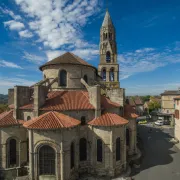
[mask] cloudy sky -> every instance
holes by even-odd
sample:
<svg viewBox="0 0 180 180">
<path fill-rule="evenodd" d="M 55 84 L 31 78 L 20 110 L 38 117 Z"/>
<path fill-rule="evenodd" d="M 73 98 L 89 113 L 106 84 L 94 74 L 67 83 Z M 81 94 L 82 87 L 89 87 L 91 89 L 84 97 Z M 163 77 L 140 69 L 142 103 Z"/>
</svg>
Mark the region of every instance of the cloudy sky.
<svg viewBox="0 0 180 180">
<path fill-rule="evenodd" d="M 38 67 L 49 60 L 62 54 L 67 51 L 73 52 L 91 64 L 97 67 L 99 60 L 99 35 L 106 8 L 105 0 L 25 0 L 0 0 L 0 93 L 7 94 L 7 89 L 16 85 L 31 85 L 42 78 L 42 74 Z M 180 85 L 180 0 L 112 0 L 108 2 L 108 8 L 116 28 L 118 52 L 118 59 L 120 66 L 120 83 L 121 87 L 126 88 L 126 94 L 131 95 L 158 94 L 162 92 L 166 89 L 177 89 Z"/>
</svg>

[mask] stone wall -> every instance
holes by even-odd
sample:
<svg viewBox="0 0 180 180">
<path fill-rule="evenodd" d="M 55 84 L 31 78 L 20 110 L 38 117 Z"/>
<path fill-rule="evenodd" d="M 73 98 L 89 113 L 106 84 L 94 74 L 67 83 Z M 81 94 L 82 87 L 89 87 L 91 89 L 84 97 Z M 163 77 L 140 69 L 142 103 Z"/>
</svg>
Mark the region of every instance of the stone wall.
<svg viewBox="0 0 180 180">
<path fill-rule="evenodd" d="M 4 169 L 8 168 L 7 165 L 7 146 L 8 140 L 12 139 L 11 138 L 15 139 L 17 143 L 16 145 L 17 157 L 18 157 L 17 162 L 17 167 L 20 167 L 21 164 L 25 162 L 27 162 L 27 130 L 25 128 L 17 126 L 13 126 L 15 127 L 5 127 L 0 129 L 0 133 L 1 153 L 1 167 Z"/>
<path fill-rule="evenodd" d="M 8 105 L 10 105 L 14 104 L 14 89 L 8 89 Z"/>
<path fill-rule="evenodd" d="M 110 99 L 110 100 L 119 104 L 123 107 L 124 106 L 125 96 L 125 89 L 121 88 L 117 88 L 119 89 L 113 89 L 107 90 L 107 95 Z"/>
<path fill-rule="evenodd" d="M 161 100 L 162 112 L 165 113 L 174 113 L 174 98 L 177 96 L 173 95 L 175 96 L 171 95 L 167 95 L 165 96 L 161 96 Z"/>
<path fill-rule="evenodd" d="M 59 77 L 59 72 L 62 70 L 66 70 L 67 72 L 67 85 L 66 90 L 67 88 L 74 89 L 82 89 L 85 87 L 81 84 L 80 79 L 84 77 L 84 75 L 87 75 L 88 79 L 88 84 L 93 84 L 96 79 L 97 79 L 96 74 L 96 70 L 93 68 L 88 66 L 78 65 L 67 65 L 63 64 L 61 65 L 56 65 L 54 66 L 52 65 L 43 69 L 43 74 L 52 81 L 54 78 Z M 64 89 L 64 87 L 60 87 L 58 83 L 59 82 L 57 82 L 53 84 L 51 88 L 54 89 Z"/>
</svg>

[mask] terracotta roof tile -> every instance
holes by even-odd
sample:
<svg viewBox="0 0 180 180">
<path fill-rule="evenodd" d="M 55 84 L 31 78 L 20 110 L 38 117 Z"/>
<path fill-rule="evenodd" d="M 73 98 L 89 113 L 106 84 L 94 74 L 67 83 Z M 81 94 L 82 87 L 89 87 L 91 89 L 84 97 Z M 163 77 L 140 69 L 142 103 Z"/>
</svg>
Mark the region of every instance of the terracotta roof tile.
<svg viewBox="0 0 180 180">
<path fill-rule="evenodd" d="M 74 53 L 67 52 L 66 53 L 58 57 L 57 57 L 41 66 L 40 69 L 41 71 L 43 67 L 51 65 L 66 64 L 71 64 L 84 65 L 89 66 L 97 70 L 95 67 L 89 64 L 85 61 L 79 57 L 73 54 Z"/>
<path fill-rule="evenodd" d="M 136 113 L 136 112 L 135 108 L 131 106 L 126 104 L 124 107 L 124 117 L 127 118 L 137 118 L 138 116 Z"/>
<path fill-rule="evenodd" d="M 76 110 L 86 110 L 95 109 L 93 105 L 90 103 L 89 98 L 88 92 L 86 91 L 76 90 L 78 91 L 53 91 L 48 93 L 47 97 L 48 97 L 45 103 L 40 109 L 41 110 L 50 111 L 54 110 L 55 111 Z M 118 108 L 121 106 L 102 95 L 101 98 L 101 106 L 103 109 Z M 33 102 L 30 103 L 19 108 L 22 109 L 28 109 L 32 110 L 33 108 Z"/>
<path fill-rule="evenodd" d="M 56 110 L 60 111 L 69 110 L 85 110 L 94 109 L 93 105 L 89 103 L 88 92 L 84 91 L 53 91 L 55 92 L 51 92 L 48 94 L 48 98 L 45 103 L 42 107 L 41 110 Z"/>
<path fill-rule="evenodd" d="M 80 121 L 68 116 L 61 113 L 56 112 L 54 111 L 50 111 L 52 112 L 48 112 L 38 117 L 28 121 L 26 123 L 25 122 L 23 126 L 29 129 L 53 129 L 68 128 L 76 126 L 80 124 Z"/>
<path fill-rule="evenodd" d="M 135 97 L 134 101 L 136 105 L 143 105 L 143 103 L 141 99 L 139 98 L 141 97 Z"/>
<path fill-rule="evenodd" d="M 21 120 L 16 120 L 13 116 L 13 110 L 9 110 L 11 111 L 4 112 L 1 114 L 0 115 L 0 127 L 2 127 L 14 125 L 18 125 L 23 123 L 25 121 Z"/>
<path fill-rule="evenodd" d="M 104 114 L 99 117 L 94 119 L 88 123 L 89 125 L 96 126 L 114 126 L 128 124 L 128 120 L 127 120 L 120 116 L 116 114 L 112 113 L 106 113 Z"/>
</svg>

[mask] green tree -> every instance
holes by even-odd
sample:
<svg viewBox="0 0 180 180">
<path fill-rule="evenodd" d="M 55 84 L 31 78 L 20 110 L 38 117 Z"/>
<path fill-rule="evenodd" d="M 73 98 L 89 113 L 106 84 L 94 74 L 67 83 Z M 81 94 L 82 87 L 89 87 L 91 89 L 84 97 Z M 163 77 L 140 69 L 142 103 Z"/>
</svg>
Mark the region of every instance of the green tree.
<svg viewBox="0 0 180 180">
<path fill-rule="evenodd" d="M 2 104 L 0 104 L 0 113 L 5 112 L 3 111 L 9 110 L 8 105 Z"/>
<path fill-rule="evenodd" d="M 160 102 L 158 102 L 154 100 L 155 101 L 151 100 L 149 103 L 149 112 L 153 112 L 151 111 L 156 110 L 160 108 L 161 108 L 161 106 Z"/>
</svg>

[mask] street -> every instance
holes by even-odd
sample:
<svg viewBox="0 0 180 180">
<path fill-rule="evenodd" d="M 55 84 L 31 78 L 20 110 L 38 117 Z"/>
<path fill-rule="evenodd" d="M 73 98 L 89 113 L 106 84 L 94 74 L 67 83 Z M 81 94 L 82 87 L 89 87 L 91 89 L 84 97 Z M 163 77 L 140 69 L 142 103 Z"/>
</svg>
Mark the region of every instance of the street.
<svg viewBox="0 0 180 180">
<path fill-rule="evenodd" d="M 142 161 L 141 163 L 140 172 L 137 172 L 137 169 L 132 168 L 132 174 L 131 174 L 135 179 L 136 180 L 179 180 L 180 178 L 180 168 L 179 164 L 180 160 L 180 150 L 171 142 L 169 142 L 171 138 L 171 135 L 173 135 L 173 129 L 171 128 L 167 128 L 151 127 L 153 126 L 146 124 L 148 125 L 138 125 L 138 129 L 140 136 L 141 140 L 140 145 L 143 155 Z M 150 128 L 152 128 L 152 132 L 150 134 L 149 131 Z"/>
</svg>

